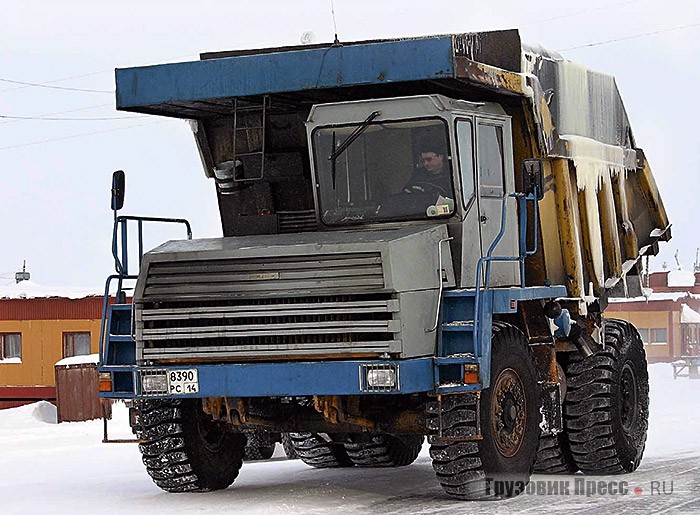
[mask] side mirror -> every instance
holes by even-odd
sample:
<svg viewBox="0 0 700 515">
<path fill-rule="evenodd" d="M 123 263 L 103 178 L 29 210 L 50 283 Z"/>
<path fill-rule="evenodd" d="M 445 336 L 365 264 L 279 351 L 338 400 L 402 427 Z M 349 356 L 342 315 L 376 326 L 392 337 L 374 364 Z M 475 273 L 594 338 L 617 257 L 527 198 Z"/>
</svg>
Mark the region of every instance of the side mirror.
<svg viewBox="0 0 700 515">
<path fill-rule="evenodd" d="M 112 177 L 111 198 L 111 209 L 114 211 L 118 211 L 123 207 L 125 191 L 125 174 L 123 170 L 118 170 L 113 173 Z"/>
<path fill-rule="evenodd" d="M 522 182 L 523 192 L 526 195 L 534 195 L 537 200 L 541 200 L 544 195 L 544 162 L 540 159 L 527 159 L 523 161 L 522 168 Z"/>
</svg>

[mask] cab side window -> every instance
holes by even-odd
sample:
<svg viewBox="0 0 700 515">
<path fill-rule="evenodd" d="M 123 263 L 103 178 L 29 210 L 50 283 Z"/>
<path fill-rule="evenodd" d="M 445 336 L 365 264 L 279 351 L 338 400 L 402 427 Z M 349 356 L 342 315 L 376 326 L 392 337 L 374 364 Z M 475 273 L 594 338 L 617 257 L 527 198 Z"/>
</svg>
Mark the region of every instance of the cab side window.
<svg viewBox="0 0 700 515">
<path fill-rule="evenodd" d="M 479 123 L 478 128 L 479 176 L 479 187 L 480 195 L 488 197 L 501 197 L 505 194 L 504 183 L 503 135 L 503 129 L 499 126 Z"/>
<path fill-rule="evenodd" d="M 463 198 L 463 205 L 466 207 L 473 196 L 475 187 L 474 185 L 473 132 L 472 130 L 473 126 L 471 120 L 459 120 L 456 126 L 459 160 Z"/>
</svg>

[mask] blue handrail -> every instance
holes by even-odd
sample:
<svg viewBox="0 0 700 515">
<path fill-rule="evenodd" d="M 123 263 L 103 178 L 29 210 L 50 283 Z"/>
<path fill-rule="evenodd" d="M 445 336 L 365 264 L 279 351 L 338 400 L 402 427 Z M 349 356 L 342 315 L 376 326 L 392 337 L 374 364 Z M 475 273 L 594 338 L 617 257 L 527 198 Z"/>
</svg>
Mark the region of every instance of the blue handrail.
<svg viewBox="0 0 700 515">
<path fill-rule="evenodd" d="M 123 286 L 123 281 L 137 279 L 138 275 L 129 274 L 128 261 L 128 225 L 130 221 L 136 222 L 137 226 L 138 250 L 138 261 L 139 267 L 144 255 L 143 236 L 143 222 L 174 223 L 186 225 L 187 239 L 192 239 L 192 232 L 190 223 L 185 219 L 123 215 L 116 216 L 115 211 L 112 239 L 112 255 L 114 259 L 116 273 L 108 277 L 105 284 L 99 346 L 99 353 L 100 363 L 104 363 L 104 345 L 106 337 L 106 325 L 109 300 L 109 292 L 112 281 L 118 280 L 115 296 L 119 303 L 124 293 Z M 121 259 L 119 253 L 119 243 L 121 239 Z"/>
<path fill-rule="evenodd" d="M 474 331 L 475 338 L 479 337 L 480 324 L 479 315 L 481 311 L 482 291 L 489 290 L 491 263 L 495 261 L 507 262 L 512 261 L 518 261 L 520 266 L 520 279 L 521 287 L 525 287 L 525 258 L 536 253 L 537 249 L 539 212 L 537 200 L 538 196 L 537 187 L 531 194 L 515 193 L 503 197 L 501 217 L 501 224 L 499 232 L 489 247 L 486 256 L 481 257 L 477 263 L 475 288 Z M 505 234 L 506 226 L 506 214 L 507 200 L 510 196 L 516 198 L 518 202 L 519 212 L 519 256 L 491 256 Z M 527 248 L 527 201 L 533 201 L 534 217 L 534 232 L 533 236 L 534 246 L 531 250 Z M 486 266 L 484 276 L 484 286 L 481 285 L 482 270 L 485 262 Z"/>
<path fill-rule="evenodd" d="M 112 245 L 112 253 L 115 263 L 115 271 L 119 274 L 128 274 L 128 221 L 137 221 L 138 233 L 139 265 L 143 256 L 143 222 L 176 223 L 186 225 L 187 239 L 192 239 L 192 232 L 190 224 L 186 219 L 167 218 L 157 217 L 147 217 L 127 215 L 122 215 L 114 217 Z M 118 234 L 121 228 L 121 233 L 122 255 L 120 261 L 118 250 Z"/>
</svg>

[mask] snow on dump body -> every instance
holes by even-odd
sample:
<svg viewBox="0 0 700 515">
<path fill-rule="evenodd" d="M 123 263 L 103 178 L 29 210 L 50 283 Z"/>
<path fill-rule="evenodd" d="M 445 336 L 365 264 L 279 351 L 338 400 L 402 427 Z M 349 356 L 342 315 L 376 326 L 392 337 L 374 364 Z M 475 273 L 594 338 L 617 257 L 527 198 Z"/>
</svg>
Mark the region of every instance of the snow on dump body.
<svg viewBox="0 0 700 515">
<path fill-rule="evenodd" d="M 588 248 L 585 253 L 590 257 L 592 270 L 590 274 L 600 288 L 610 289 L 620 280 L 618 266 L 612 266 L 618 252 L 604 247 L 607 228 L 602 226 L 602 219 L 616 217 L 616 207 L 611 204 L 615 184 L 627 184 L 629 172 L 636 172 L 646 166 L 642 152 L 638 153 L 627 114 L 614 78 L 609 75 L 593 71 L 580 64 L 563 59 L 560 55 L 537 46 L 522 45 L 522 73 L 535 76 L 539 81 L 556 130 L 547 155 L 569 159 L 574 164 L 576 184 L 584 205 L 579 223 L 586 223 Z M 634 227 L 640 251 L 665 233 L 667 220 L 663 226 L 649 227 L 643 223 Z M 639 255 L 627 255 L 622 267 L 622 276 L 631 269 Z M 588 283 L 584 296 L 595 297 L 592 283 Z M 648 203 L 648 209 L 664 210 L 657 197 L 656 204 Z M 607 245 L 614 245 L 618 237 L 615 230 Z M 660 212 L 650 218 L 665 219 L 665 213 Z M 609 262 L 610 277 L 606 277 L 606 258 Z M 628 215 L 623 207 L 623 221 Z M 633 175 L 632 183 L 641 180 Z"/>
<path fill-rule="evenodd" d="M 522 44 L 521 73 L 536 76 L 548 100 L 549 108 L 559 135 L 569 135 L 585 137 L 609 145 L 632 148 L 635 144 L 625 107 L 613 76 L 594 71 L 578 63 L 566 60 L 559 54 L 536 45 Z"/>
</svg>

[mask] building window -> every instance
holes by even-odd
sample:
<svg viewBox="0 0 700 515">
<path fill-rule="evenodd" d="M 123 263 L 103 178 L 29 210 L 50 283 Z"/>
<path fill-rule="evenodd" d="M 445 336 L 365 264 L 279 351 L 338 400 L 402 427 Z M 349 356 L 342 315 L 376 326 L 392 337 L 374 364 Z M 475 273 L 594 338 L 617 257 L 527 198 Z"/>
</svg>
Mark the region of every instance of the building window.
<svg viewBox="0 0 700 515">
<path fill-rule="evenodd" d="M 638 331 L 641 339 L 644 344 L 648 344 L 649 342 L 649 329 L 645 328 L 637 328 Z"/>
<path fill-rule="evenodd" d="M 665 345 L 668 343 L 667 338 L 667 328 L 638 328 L 639 335 L 642 341 L 645 345 Z"/>
<path fill-rule="evenodd" d="M 63 358 L 82 355 L 88 355 L 91 353 L 90 344 L 90 333 L 86 332 L 79 333 L 64 333 L 63 338 Z"/>
<path fill-rule="evenodd" d="M 667 344 L 667 328 L 651 328 L 650 331 L 650 339 L 649 344 Z"/>
<path fill-rule="evenodd" d="M 2 360 L 14 358 L 21 359 L 21 333 L 0 333 L 0 360 Z"/>
</svg>

